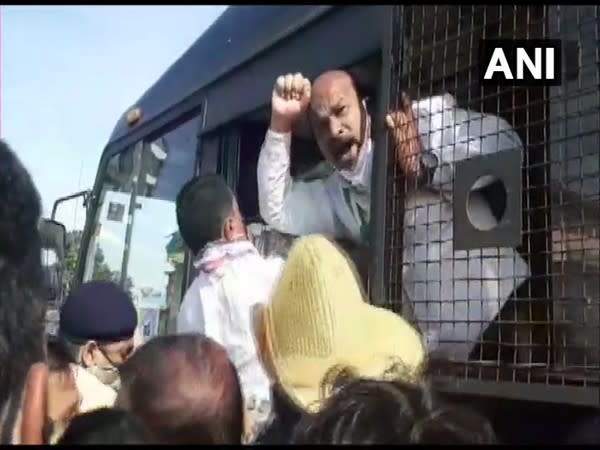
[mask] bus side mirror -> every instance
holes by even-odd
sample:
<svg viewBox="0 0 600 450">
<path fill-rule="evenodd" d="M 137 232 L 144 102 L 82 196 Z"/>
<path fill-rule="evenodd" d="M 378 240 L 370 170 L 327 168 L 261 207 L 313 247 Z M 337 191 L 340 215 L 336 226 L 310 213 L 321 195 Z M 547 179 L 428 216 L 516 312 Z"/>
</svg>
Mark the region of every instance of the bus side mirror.
<svg viewBox="0 0 600 450">
<path fill-rule="evenodd" d="M 61 223 L 50 219 L 42 219 L 40 226 L 40 234 L 42 246 L 43 249 L 53 249 L 59 262 L 64 261 L 66 252 L 66 235 L 67 235 L 65 226 Z"/>
<path fill-rule="evenodd" d="M 66 256 L 66 228 L 62 223 L 48 219 L 42 219 L 39 230 L 40 232 L 42 256 L 42 266 L 44 274 L 44 285 L 43 287 L 47 301 L 60 301 L 62 290 L 65 258 Z"/>
</svg>

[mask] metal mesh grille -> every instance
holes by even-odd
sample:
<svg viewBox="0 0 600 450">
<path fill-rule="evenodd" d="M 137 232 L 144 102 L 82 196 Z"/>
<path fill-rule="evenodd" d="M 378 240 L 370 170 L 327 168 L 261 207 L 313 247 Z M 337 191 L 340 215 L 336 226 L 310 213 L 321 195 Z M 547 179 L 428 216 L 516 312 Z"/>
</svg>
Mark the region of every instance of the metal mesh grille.
<svg viewBox="0 0 600 450">
<path fill-rule="evenodd" d="M 469 136 L 482 133 L 480 125 L 459 124 L 458 109 L 487 113 L 499 123 L 502 118 L 515 130 L 522 143 L 522 211 L 521 244 L 505 254 L 503 269 L 497 249 L 460 252 L 453 249 L 451 191 L 451 186 L 430 186 L 409 182 L 394 159 L 396 154 L 391 144 L 387 177 L 385 272 L 388 306 L 416 322 L 435 348 L 453 356 L 452 375 L 469 379 L 586 386 L 598 383 L 600 358 L 599 313 L 600 241 L 600 138 L 599 11 L 597 6 L 443 6 L 394 6 L 391 74 L 390 111 L 399 108 L 401 92 L 407 93 L 414 102 L 449 92 L 455 99 L 454 120 L 441 124 L 455 134 L 458 126 Z M 481 88 L 478 76 L 478 47 L 480 38 L 540 39 L 551 38 L 563 40 L 563 78 L 561 87 L 515 87 Z M 488 210 L 498 221 L 502 216 L 502 191 L 477 191 L 487 202 Z M 521 258 L 531 272 L 524 282 L 516 281 L 515 268 Z M 429 134 L 434 133 L 434 120 L 430 119 Z"/>
</svg>

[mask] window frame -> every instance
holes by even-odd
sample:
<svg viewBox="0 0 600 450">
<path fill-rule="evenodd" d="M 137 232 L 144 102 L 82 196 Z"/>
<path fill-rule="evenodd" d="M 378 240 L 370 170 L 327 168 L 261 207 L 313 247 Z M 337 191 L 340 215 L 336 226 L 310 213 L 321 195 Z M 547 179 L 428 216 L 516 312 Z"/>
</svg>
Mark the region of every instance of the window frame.
<svg viewBox="0 0 600 450">
<path fill-rule="evenodd" d="M 225 178 L 232 189 L 236 188 L 236 181 L 240 170 L 239 165 L 239 129 L 235 124 L 231 124 L 208 134 L 202 134 L 203 128 L 200 127 L 197 144 L 195 175 L 219 174 Z M 185 263 L 186 268 L 183 281 L 183 292 L 181 302 L 185 294 L 185 290 L 189 289 L 195 278 L 195 270 L 193 264 L 194 256 L 189 249 L 186 248 L 185 257 Z M 231 157 L 232 147 L 235 154 Z M 235 174 L 230 173 L 235 170 Z"/>
<path fill-rule="evenodd" d="M 96 234 L 106 190 L 104 188 L 109 167 L 111 161 L 128 151 L 134 151 L 139 148 L 142 156 L 144 151 L 150 151 L 149 148 L 152 143 L 191 121 L 196 119 L 197 125 L 194 129 L 194 135 L 192 139 L 196 140 L 193 145 L 194 157 L 194 174 L 198 174 L 200 131 L 203 126 L 204 118 L 204 108 L 189 111 L 181 115 L 167 125 L 153 131 L 131 145 L 124 147 L 121 150 L 104 154 L 99 165 L 90 201 L 90 206 L 87 211 L 86 218 L 78 255 L 78 263 L 72 288 L 82 283 L 89 278 L 88 272 L 93 269 L 93 263 L 90 259 L 94 252 L 90 251 L 95 243 Z M 184 273 L 182 289 L 187 287 L 187 278 Z M 121 275 L 121 281 L 127 278 L 127 273 Z M 133 222 L 127 226 L 133 228 Z M 122 262 L 122 268 L 125 263 L 125 257 Z M 177 299 L 179 305 L 182 299 Z M 184 256 L 184 265 L 187 263 Z"/>
</svg>

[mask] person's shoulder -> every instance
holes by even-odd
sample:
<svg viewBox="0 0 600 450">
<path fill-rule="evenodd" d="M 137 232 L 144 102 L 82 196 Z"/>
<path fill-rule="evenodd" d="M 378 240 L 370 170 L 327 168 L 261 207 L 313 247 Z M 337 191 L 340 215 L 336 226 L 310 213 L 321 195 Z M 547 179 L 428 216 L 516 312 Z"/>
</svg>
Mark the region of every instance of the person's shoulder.
<svg viewBox="0 0 600 450">
<path fill-rule="evenodd" d="M 181 301 L 180 308 L 180 315 L 188 310 L 195 311 L 198 309 L 199 305 L 208 301 L 213 297 L 208 291 L 210 290 L 214 290 L 214 286 L 210 279 L 203 274 L 199 274 L 194 279 L 185 292 Z"/>
<path fill-rule="evenodd" d="M 278 265 L 277 261 L 271 261 L 272 257 L 265 257 L 257 252 L 236 259 L 230 262 L 227 266 L 222 275 L 222 281 L 227 281 L 236 280 L 236 284 L 243 288 L 248 285 L 253 285 L 261 282 L 263 273 L 268 273 L 273 270 L 277 270 Z"/>
<path fill-rule="evenodd" d="M 260 254 L 252 255 L 253 267 L 256 270 L 247 272 L 248 276 L 255 277 L 257 272 L 263 279 L 263 277 L 269 278 L 278 276 L 281 272 L 285 263 L 285 259 L 278 254 L 274 253 L 265 256 Z"/>
</svg>

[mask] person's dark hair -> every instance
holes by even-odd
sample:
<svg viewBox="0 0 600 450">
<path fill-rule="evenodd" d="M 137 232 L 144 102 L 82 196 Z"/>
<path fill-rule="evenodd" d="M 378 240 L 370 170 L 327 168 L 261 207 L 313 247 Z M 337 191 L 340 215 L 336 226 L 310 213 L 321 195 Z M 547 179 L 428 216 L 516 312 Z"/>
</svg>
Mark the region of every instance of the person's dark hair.
<svg viewBox="0 0 600 450">
<path fill-rule="evenodd" d="M 435 444 L 458 443 L 462 444 L 495 443 L 495 435 L 488 421 L 480 415 L 464 409 L 442 404 L 433 394 L 427 385 L 416 385 L 398 381 L 383 381 L 348 377 L 346 373 L 343 381 L 335 383 L 335 391 L 323 404 L 318 413 L 304 416 L 294 431 L 292 439 L 292 444 L 352 444 L 363 445 Z"/>
<path fill-rule="evenodd" d="M 62 341 L 54 337 L 52 338 L 47 338 L 46 348 L 47 346 L 47 362 L 49 371 L 54 372 L 65 371 L 69 369 L 69 365 L 76 362 L 72 356 L 72 354 Z"/>
<path fill-rule="evenodd" d="M 45 303 L 41 296 L 43 277 L 41 261 L 41 242 L 38 228 L 41 209 L 39 194 L 28 172 L 7 144 L 0 139 L 0 408 L 3 407 L 12 394 L 21 390 L 30 367 L 35 363 L 45 360 L 44 334 L 45 330 Z M 8 428 L 9 417 L 5 424 Z"/>
<path fill-rule="evenodd" d="M 388 444 L 409 444 L 411 430 L 418 417 L 423 414 L 416 389 L 401 389 L 393 383 L 373 380 L 357 379 L 348 382 L 325 401 L 318 413 L 303 418 L 294 433 L 293 442 L 295 444 L 369 445 Z"/>
<path fill-rule="evenodd" d="M 102 408 L 79 415 L 75 417 L 70 421 L 69 425 L 58 441 L 57 445 L 136 445 L 152 444 L 149 433 L 140 421 L 128 412 L 122 410 L 110 408 Z"/>
<path fill-rule="evenodd" d="M 193 178 L 184 185 L 178 194 L 176 200 L 176 212 L 179 231 L 184 241 L 194 254 L 198 254 L 206 244 L 220 238 L 226 220 L 232 212 L 234 200 L 234 194 L 220 175 L 206 175 Z"/>
<path fill-rule="evenodd" d="M 121 387 L 117 400 L 117 405 L 131 412 L 142 420 L 161 444 L 240 444 L 243 432 L 243 404 L 238 375 L 224 348 L 211 339 L 198 334 L 184 334 L 154 338 L 141 347 L 120 367 Z"/>
<path fill-rule="evenodd" d="M 290 439 L 294 430 L 303 419 L 307 413 L 290 399 L 279 384 L 275 383 L 272 387 L 272 407 L 271 411 L 272 419 L 258 434 L 254 439 L 251 445 L 285 445 L 290 443 Z"/>
<path fill-rule="evenodd" d="M 467 408 L 452 405 L 435 409 L 414 424 L 410 437 L 411 443 L 419 444 L 470 445 L 485 445 L 496 444 L 496 435 L 490 422 L 483 416 Z"/>
</svg>

